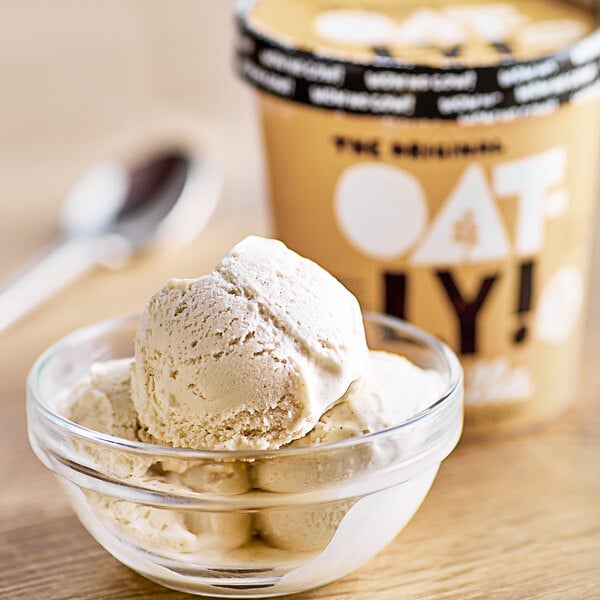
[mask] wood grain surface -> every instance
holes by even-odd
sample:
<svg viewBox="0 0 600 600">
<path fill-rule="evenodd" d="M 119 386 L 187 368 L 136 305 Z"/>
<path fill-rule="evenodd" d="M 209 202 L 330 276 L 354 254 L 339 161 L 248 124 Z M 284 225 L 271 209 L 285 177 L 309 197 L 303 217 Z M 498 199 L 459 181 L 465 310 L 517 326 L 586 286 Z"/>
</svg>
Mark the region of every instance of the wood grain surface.
<svg viewBox="0 0 600 600">
<path fill-rule="evenodd" d="M 121 271 L 96 270 L 65 290 L 0 337 L 0 598 L 30 600 L 173 599 L 190 597 L 153 584 L 119 564 L 82 529 L 50 473 L 35 458 L 27 441 L 24 386 L 28 369 L 40 351 L 73 329 L 90 322 L 140 311 L 146 298 L 170 276 L 195 276 L 207 271 L 226 249 L 248 232 L 268 233 L 259 147 L 249 94 L 230 73 L 230 1 L 105 0 L 101 2 L 57 0 L 51 3 L 0 0 L 3 17 L 0 21 L 0 72 L 5 83 L 0 114 L 0 277 L 5 277 L 39 250 L 57 233 L 59 200 L 80 171 L 97 158 L 174 126 L 202 139 L 209 138 L 224 161 L 227 176 L 222 202 L 203 235 L 180 252 L 150 251 Z M 444 463 L 431 492 L 419 512 L 393 543 L 361 569 L 337 582 L 295 597 L 309 600 L 360 599 L 600 599 L 600 368 L 600 253 L 596 249 L 580 388 L 575 405 L 556 423 L 542 431 L 513 439 L 461 444 Z"/>
</svg>

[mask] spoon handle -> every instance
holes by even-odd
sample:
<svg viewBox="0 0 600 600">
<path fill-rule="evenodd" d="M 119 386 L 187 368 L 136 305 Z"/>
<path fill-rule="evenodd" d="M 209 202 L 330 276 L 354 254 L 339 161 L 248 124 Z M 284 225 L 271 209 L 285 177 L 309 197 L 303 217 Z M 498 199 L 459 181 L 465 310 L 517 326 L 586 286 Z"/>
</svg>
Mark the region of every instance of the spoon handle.
<svg viewBox="0 0 600 600">
<path fill-rule="evenodd" d="M 83 274 L 97 262 L 97 257 L 94 240 L 86 237 L 75 237 L 66 239 L 50 247 L 31 264 L 0 288 L 0 331 L 4 330 L 32 309 L 54 294 L 67 284 Z"/>
</svg>

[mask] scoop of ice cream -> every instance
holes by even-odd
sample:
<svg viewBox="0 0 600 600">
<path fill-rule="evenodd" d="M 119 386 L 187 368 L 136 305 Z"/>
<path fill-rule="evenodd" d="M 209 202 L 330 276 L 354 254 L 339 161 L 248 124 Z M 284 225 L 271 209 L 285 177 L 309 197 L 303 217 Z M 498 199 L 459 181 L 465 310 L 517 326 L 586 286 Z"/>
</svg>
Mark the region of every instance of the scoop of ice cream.
<svg viewBox="0 0 600 600">
<path fill-rule="evenodd" d="M 216 513 L 204 511 L 172 511 L 109 498 L 90 492 L 88 498 L 97 511 L 98 516 L 130 534 L 145 547 L 167 549 L 188 553 L 205 547 L 227 549 L 243 545 L 251 537 L 251 516 L 242 514 Z M 100 449 L 91 443 L 84 443 L 81 448 L 100 469 L 115 476 L 142 479 L 148 488 L 165 492 L 187 493 L 191 492 L 236 495 L 248 491 L 248 479 L 244 463 L 226 462 L 221 464 L 196 462 L 175 459 L 159 460 L 149 456 L 136 457 L 118 450 Z M 75 383 L 57 404 L 58 411 L 67 418 L 90 429 L 131 440 L 137 440 L 164 445 L 159 439 L 146 439 L 145 432 L 140 429 L 130 392 L 131 358 L 93 364 L 88 372 Z"/>
<path fill-rule="evenodd" d="M 131 366 L 132 358 L 126 358 L 94 363 L 86 374 L 76 382 L 60 402 L 58 408 L 60 413 L 70 420 L 90 429 L 131 440 L 137 439 L 138 420 L 130 395 Z"/>
<path fill-rule="evenodd" d="M 404 357 L 383 351 L 370 351 L 367 370 L 364 377 L 353 383 L 345 395 L 331 408 L 322 415 L 318 423 L 308 434 L 292 442 L 289 447 L 300 447 L 329 443 L 373 433 L 395 426 L 416 415 L 439 399 L 444 384 L 436 372 L 419 368 Z M 316 459 L 302 456 L 258 461 L 252 466 L 250 476 L 254 486 L 273 492 L 293 492 L 302 491 L 351 477 L 360 469 L 388 460 L 391 453 L 396 453 L 398 448 L 387 440 L 367 445 L 360 452 L 353 448 L 336 448 Z"/>
<path fill-rule="evenodd" d="M 437 372 L 419 368 L 406 358 L 402 356 L 383 351 L 370 351 L 369 369 L 364 377 L 354 383 L 340 401 L 330 409 L 324 413 L 314 429 L 302 438 L 291 443 L 293 447 L 312 445 L 332 442 L 377 432 L 397 425 L 414 416 L 438 400 L 443 388 L 443 382 Z"/>
<path fill-rule="evenodd" d="M 324 549 L 333 537 L 339 524 L 355 501 L 346 499 L 325 505 L 288 507 L 270 511 L 263 511 L 257 514 L 254 521 L 254 527 L 259 537 L 272 547 L 291 552 L 306 552 Z"/>
<path fill-rule="evenodd" d="M 402 356 L 381 351 L 370 351 L 369 366 L 364 378 L 354 383 L 339 402 L 322 415 L 315 428 L 302 438 L 291 443 L 289 447 L 301 447 L 334 442 L 377 432 L 397 425 L 421 412 L 439 399 L 444 385 L 436 372 L 421 369 Z M 367 471 L 390 461 L 401 449 L 396 442 L 387 439 L 380 442 L 376 441 L 359 449 L 351 447 L 336 448 L 318 457 L 290 456 L 281 459 L 259 461 L 251 468 L 251 477 L 255 486 L 270 491 L 284 493 L 308 491 L 356 476 L 361 471 Z M 291 506 L 281 510 L 265 511 L 256 517 L 254 525 L 258 535 L 268 543 L 285 551 L 311 551 L 324 549 L 332 538 L 339 524 L 354 504 L 354 500 L 348 499 L 317 506 Z"/>
<path fill-rule="evenodd" d="M 276 448 L 302 436 L 313 428 L 322 414 L 344 394 L 353 381 L 361 377 L 367 362 L 368 352 L 360 309 L 353 295 L 321 267 L 286 248 L 281 242 L 250 236 L 236 245 L 211 274 L 195 279 L 171 280 L 149 300 L 139 322 L 135 343 L 135 364 L 132 383 L 132 397 L 141 422 L 153 436 L 179 447 L 238 450 Z"/>
<path fill-rule="evenodd" d="M 198 537 L 186 526 L 183 514 L 173 511 L 144 505 L 128 501 L 119 500 L 103 496 L 94 492 L 88 491 L 87 496 L 97 516 L 119 530 L 125 535 L 134 539 L 136 543 L 151 551 L 156 548 L 168 551 L 190 553 L 195 551 L 198 546 Z"/>
<path fill-rule="evenodd" d="M 202 549 L 219 550 L 236 549 L 251 539 L 251 516 L 242 514 L 235 515 L 204 511 L 183 511 L 158 508 L 128 501 L 113 499 L 88 491 L 87 496 L 98 517 L 121 530 L 126 535 L 133 538 L 137 544 L 151 551 L 155 549 L 185 553 L 193 553 Z"/>
<path fill-rule="evenodd" d="M 130 389 L 132 358 L 127 358 L 93 363 L 88 372 L 78 379 L 56 402 L 57 411 L 66 418 L 89 429 L 130 440 L 137 440 L 139 424 L 131 398 Z M 136 456 L 128 452 L 123 452 L 116 448 L 102 448 L 91 442 L 78 442 L 79 448 L 89 457 L 90 463 L 106 473 L 120 477 L 143 477 L 152 464 L 152 458 L 142 455 Z"/>
</svg>

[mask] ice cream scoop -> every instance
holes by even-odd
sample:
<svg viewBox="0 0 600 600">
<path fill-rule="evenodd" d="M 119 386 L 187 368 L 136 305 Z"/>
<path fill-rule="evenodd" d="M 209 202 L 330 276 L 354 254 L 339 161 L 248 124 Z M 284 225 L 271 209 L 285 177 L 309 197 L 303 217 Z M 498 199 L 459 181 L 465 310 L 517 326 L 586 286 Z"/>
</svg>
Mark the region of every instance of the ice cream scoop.
<svg viewBox="0 0 600 600">
<path fill-rule="evenodd" d="M 398 425 L 431 406 L 443 391 L 443 382 L 433 370 L 419 368 L 403 356 L 383 351 L 370 351 L 364 376 L 352 384 L 344 396 L 332 407 L 323 414 L 313 429 L 305 435 L 289 444 L 291 448 L 328 444 L 375 433 Z M 351 478 L 355 472 L 390 462 L 408 450 L 409 441 L 405 436 L 401 443 L 395 439 L 393 443 L 385 439 L 361 451 L 349 448 L 332 452 L 328 459 L 317 462 L 301 457 L 283 463 L 277 460 L 258 461 L 250 468 L 253 485 L 267 491 L 282 493 L 299 492 Z"/>
<path fill-rule="evenodd" d="M 328 443 L 369 434 L 395 426 L 412 417 L 433 404 L 443 390 L 444 383 L 435 371 L 419 368 L 403 356 L 383 351 L 370 351 L 369 362 L 365 377 L 354 383 L 341 400 L 323 415 L 313 430 L 302 438 L 293 442 L 292 446 L 296 447 Z"/>
<path fill-rule="evenodd" d="M 291 443 L 290 447 L 295 448 L 328 444 L 375 433 L 398 425 L 431 406 L 443 391 L 444 382 L 435 371 L 419 368 L 404 357 L 383 351 L 371 351 L 365 375 L 353 384 L 345 395 L 323 415 L 315 427 L 303 437 Z M 317 461 L 305 456 L 291 457 L 285 462 L 274 460 L 259 461 L 250 468 L 252 485 L 267 491 L 281 493 L 305 492 L 352 479 L 356 473 L 374 471 L 410 453 L 410 438 L 406 436 L 401 440 L 384 439 L 361 449 L 349 446 L 345 450 L 333 449 L 327 458 Z M 301 552 L 322 549 L 330 542 L 342 520 L 355 503 L 351 498 L 316 506 L 291 506 L 274 511 L 266 511 L 255 518 L 254 527 L 257 535 L 275 547 L 290 551 Z"/>
<path fill-rule="evenodd" d="M 61 413 L 71 420 L 91 429 L 131 440 L 137 439 L 138 421 L 130 397 L 130 371 L 132 359 L 127 358 L 94 363 L 89 370 L 64 396 L 58 404 Z"/>
<path fill-rule="evenodd" d="M 153 436 L 179 447 L 237 450 L 277 448 L 302 436 L 314 427 L 322 414 L 342 396 L 353 382 L 361 377 L 368 361 L 368 352 L 360 308 L 353 295 L 321 267 L 291 251 L 278 241 L 250 236 L 236 245 L 211 274 L 195 279 L 171 280 L 149 300 L 139 322 L 135 343 L 135 361 L 132 380 L 132 398 L 141 422 Z"/>
</svg>

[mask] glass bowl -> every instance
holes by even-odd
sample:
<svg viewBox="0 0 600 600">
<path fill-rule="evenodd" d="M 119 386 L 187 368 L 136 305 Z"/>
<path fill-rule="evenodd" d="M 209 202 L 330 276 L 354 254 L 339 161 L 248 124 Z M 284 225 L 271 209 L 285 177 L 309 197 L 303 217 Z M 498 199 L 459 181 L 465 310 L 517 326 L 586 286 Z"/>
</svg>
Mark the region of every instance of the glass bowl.
<svg viewBox="0 0 600 600">
<path fill-rule="evenodd" d="M 429 491 L 440 464 L 456 445 L 462 432 L 463 390 L 462 372 L 456 356 L 447 347 L 411 325 L 386 315 L 364 314 L 369 347 L 403 354 L 419 366 L 437 371 L 445 383 L 444 393 L 434 404 L 408 420 L 382 432 L 316 446 L 259 451 L 203 451 L 160 446 L 118 438 L 83 427 L 60 416 L 55 407 L 76 380 L 86 373 L 93 362 L 132 356 L 137 317 L 110 321 L 78 330 L 47 350 L 32 367 L 27 382 L 28 437 L 37 456 L 58 478 L 82 524 L 97 541 L 119 561 L 151 580 L 180 591 L 223 597 L 268 597 L 303 591 L 338 579 L 362 565 L 390 542 L 410 520 Z"/>
</svg>

